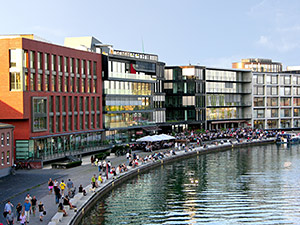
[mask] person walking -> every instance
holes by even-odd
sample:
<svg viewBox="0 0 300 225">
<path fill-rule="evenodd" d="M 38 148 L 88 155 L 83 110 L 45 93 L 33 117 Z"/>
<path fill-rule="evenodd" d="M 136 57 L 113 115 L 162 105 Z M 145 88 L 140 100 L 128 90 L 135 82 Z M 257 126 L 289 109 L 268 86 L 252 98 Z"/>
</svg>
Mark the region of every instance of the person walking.
<svg viewBox="0 0 300 225">
<path fill-rule="evenodd" d="M 58 186 L 54 186 L 54 191 L 56 204 L 60 203 L 59 202 L 60 196 L 61 198 L 60 190 Z"/>
<path fill-rule="evenodd" d="M 95 189 L 96 187 L 96 175 L 94 174 L 91 179 L 92 188 Z"/>
<path fill-rule="evenodd" d="M 26 218 L 26 223 L 29 223 L 30 215 L 31 208 L 31 204 L 28 199 L 26 199 L 24 205 L 25 214 Z"/>
<path fill-rule="evenodd" d="M 14 223 L 14 215 L 11 210 L 10 210 L 7 215 L 6 218 L 7 224 L 9 225 L 13 225 Z"/>
<path fill-rule="evenodd" d="M 35 216 L 35 213 L 37 204 L 37 200 L 35 196 L 33 196 L 33 198 L 31 200 L 31 205 L 33 216 Z"/>
<path fill-rule="evenodd" d="M 41 221 L 43 221 L 43 217 L 44 217 L 46 210 L 45 212 L 45 208 L 42 202 L 40 200 L 40 203 L 38 205 L 40 220 Z"/>
<path fill-rule="evenodd" d="M 20 217 L 22 210 L 22 206 L 20 202 L 19 202 L 17 206 L 16 207 L 17 217 L 17 221 L 20 221 Z"/>
<path fill-rule="evenodd" d="M 3 214 L 5 219 L 6 217 L 10 210 L 11 212 L 13 208 L 14 207 L 12 203 L 10 201 L 9 199 L 5 205 Z"/>
<path fill-rule="evenodd" d="M 102 168 L 102 164 L 100 160 L 98 162 L 98 171 L 101 172 Z"/>
<path fill-rule="evenodd" d="M 52 190 L 53 190 L 54 183 L 50 177 L 48 183 L 49 194 L 52 194 Z"/>
<path fill-rule="evenodd" d="M 64 195 L 64 192 L 66 185 L 64 182 L 64 180 L 62 180 L 59 186 L 60 186 L 61 191 L 61 195 Z"/>
<path fill-rule="evenodd" d="M 26 225 L 26 218 L 24 210 L 23 210 L 19 219 L 20 221 L 20 225 Z"/>
<path fill-rule="evenodd" d="M 68 179 L 67 185 L 68 191 L 68 195 L 71 196 L 71 192 L 73 189 L 74 185 L 72 181 L 70 180 L 72 179 Z"/>
</svg>

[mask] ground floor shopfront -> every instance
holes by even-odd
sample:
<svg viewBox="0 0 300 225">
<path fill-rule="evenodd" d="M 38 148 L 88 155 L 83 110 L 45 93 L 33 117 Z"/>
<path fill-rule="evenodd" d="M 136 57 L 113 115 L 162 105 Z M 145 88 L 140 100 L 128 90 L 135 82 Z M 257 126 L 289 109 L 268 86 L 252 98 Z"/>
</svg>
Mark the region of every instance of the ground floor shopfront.
<svg viewBox="0 0 300 225">
<path fill-rule="evenodd" d="M 25 160 L 30 158 L 35 159 L 48 160 L 63 157 L 61 156 L 80 154 L 80 152 L 84 152 L 87 148 L 95 147 L 99 147 L 107 145 L 107 143 L 103 137 L 103 130 L 93 132 L 73 133 L 58 135 L 52 135 L 41 137 L 32 137 L 28 140 L 15 140 L 16 156 L 16 160 Z"/>
</svg>

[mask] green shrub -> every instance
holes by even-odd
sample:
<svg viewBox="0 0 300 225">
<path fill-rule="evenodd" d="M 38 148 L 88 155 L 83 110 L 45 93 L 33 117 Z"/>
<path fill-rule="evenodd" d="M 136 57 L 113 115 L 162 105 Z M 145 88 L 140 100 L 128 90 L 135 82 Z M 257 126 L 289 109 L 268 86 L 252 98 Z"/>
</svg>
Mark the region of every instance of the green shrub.
<svg viewBox="0 0 300 225">
<path fill-rule="evenodd" d="M 110 155 L 110 152 L 101 152 L 97 154 L 96 153 L 95 158 L 97 158 L 99 160 L 103 160 L 108 156 Z"/>
<path fill-rule="evenodd" d="M 79 166 L 82 164 L 82 161 L 76 161 L 74 162 L 69 162 L 66 166 L 66 168 L 70 168 L 74 167 Z"/>
</svg>

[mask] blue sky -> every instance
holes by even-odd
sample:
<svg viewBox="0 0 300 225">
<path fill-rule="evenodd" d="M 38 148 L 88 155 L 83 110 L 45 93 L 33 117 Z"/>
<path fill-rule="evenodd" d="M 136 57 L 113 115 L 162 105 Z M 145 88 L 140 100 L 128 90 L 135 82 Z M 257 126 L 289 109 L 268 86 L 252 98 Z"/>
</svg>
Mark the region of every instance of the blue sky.
<svg viewBox="0 0 300 225">
<path fill-rule="evenodd" d="M 267 58 L 282 62 L 284 66 L 291 65 L 300 65 L 300 0 L 253 0 L 249 1 L 233 0 L 186 0 L 182 1 L 176 0 L 130 0 L 66 1 L 60 0 L 42 1 L 22 0 L 16 1 L 10 0 L 1 3 L 0 25 L 2 34 L 33 33 L 57 44 L 63 44 L 64 37 L 81 36 L 94 36 L 104 43 L 111 44 L 117 49 L 141 52 L 143 39 L 145 52 L 158 54 L 160 59 L 170 65 L 198 64 L 209 66 L 230 68 L 233 61 L 238 61 L 242 58 L 256 57 Z"/>
</svg>

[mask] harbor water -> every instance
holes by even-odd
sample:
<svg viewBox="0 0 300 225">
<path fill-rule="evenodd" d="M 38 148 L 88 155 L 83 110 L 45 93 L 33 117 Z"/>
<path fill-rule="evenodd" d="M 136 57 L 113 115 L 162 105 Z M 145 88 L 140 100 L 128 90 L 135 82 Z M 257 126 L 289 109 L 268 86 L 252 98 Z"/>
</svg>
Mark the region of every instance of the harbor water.
<svg viewBox="0 0 300 225">
<path fill-rule="evenodd" d="M 99 200 L 83 219 L 80 224 L 202 224 L 300 224 L 300 145 L 286 146 L 272 145 L 249 147 L 203 155 L 161 166 L 131 179 L 114 189 L 103 198 Z"/>
</svg>

